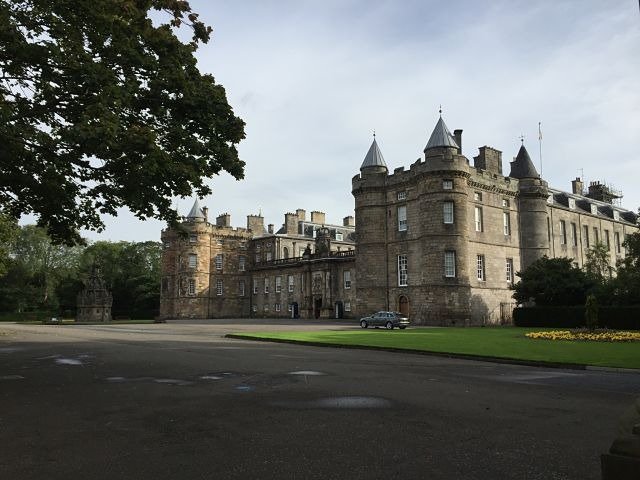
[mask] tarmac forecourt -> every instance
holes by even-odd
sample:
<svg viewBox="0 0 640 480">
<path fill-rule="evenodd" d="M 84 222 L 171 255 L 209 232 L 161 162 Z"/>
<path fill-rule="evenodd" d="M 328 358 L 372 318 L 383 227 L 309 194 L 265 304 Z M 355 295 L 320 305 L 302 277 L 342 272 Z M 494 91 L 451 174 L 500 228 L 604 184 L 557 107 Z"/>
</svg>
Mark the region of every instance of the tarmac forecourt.
<svg viewBox="0 0 640 480">
<path fill-rule="evenodd" d="M 433 327 L 389 331 L 384 329 L 350 330 L 263 332 L 248 332 L 227 334 L 229 338 L 302 344 L 318 346 L 350 348 L 361 348 L 418 353 L 464 358 L 475 358 L 488 361 L 582 369 L 601 368 L 635 371 L 640 368 L 640 342 L 603 342 L 532 339 L 525 336 L 529 332 L 548 331 L 552 329 L 505 327 L 486 328 Z"/>
</svg>

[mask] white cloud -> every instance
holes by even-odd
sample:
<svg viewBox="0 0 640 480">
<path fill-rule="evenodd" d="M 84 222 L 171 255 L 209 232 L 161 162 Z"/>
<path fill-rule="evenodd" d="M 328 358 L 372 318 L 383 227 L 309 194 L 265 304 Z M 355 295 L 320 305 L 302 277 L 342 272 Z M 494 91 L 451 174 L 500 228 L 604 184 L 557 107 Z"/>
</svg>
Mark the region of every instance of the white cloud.
<svg viewBox="0 0 640 480">
<path fill-rule="evenodd" d="M 215 194 L 205 200 L 213 216 L 228 211 L 235 226 L 242 226 L 246 215 L 262 210 L 266 223 L 282 224 L 284 213 L 300 208 L 325 211 L 329 222 L 337 223 L 354 211 L 350 185 L 368 149 L 373 128 L 389 167 L 408 166 L 420 156 L 436 120 L 441 102 L 448 127 L 464 129 L 462 150 L 471 160 L 480 145 L 490 145 L 503 151 L 505 173 L 509 172 L 508 161 L 517 153 L 520 133 L 538 167 L 537 122 L 543 122 L 543 174 L 553 187 L 567 189 L 581 168 L 587 180 L 607 180 L 625 192 L 624 206 L 635 211 L 640 204 L 640 192 L 635 183 L 640 176 L 640 97 L 639 12 L 634 2 L 566 1 L 426 2 L 362 1 L 288 2 L 191 0 L 192 8 L 214 27 L 214 38 L 198 52 L 201 71 L 211 72 L 225 87 L 236 113 L 247 122 L 247 137 L 238 148 L 247 165 L 245 181 L 237 182 L 226 175 L 210 180 Z M 100 237 L 116 239 L 159 239 L 159 222 L 142 223 L 123 213 Z M 193 200 L 180 200 L 181 211 L 186 212 Z"/>
</svg>

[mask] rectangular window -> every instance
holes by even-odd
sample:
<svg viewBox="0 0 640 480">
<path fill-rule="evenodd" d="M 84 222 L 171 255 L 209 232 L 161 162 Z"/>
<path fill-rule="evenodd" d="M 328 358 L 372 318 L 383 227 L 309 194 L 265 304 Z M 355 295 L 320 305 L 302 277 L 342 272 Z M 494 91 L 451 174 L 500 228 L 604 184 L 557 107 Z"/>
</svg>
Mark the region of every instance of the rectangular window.
<svg viewBox="0 0 640 480">
<path fill-rule="evenodd" d="M 478 232 L 482 232 L 483 230 L 483 216 L 482 207 L 480 207 L 476 206 L 474 210 L 475 210 L 475 231 Z"/>
<path fill-rule="evenodd" d="M 222 270 L 223 266 L 223 255 L 221 254 L 217 254 L 215 258 L 215 266 L 216 270 Z"/>
<path fill-rule="evenodd" d="M 595 227 L 593 228 L 594 234 L 594 244 L 598 244 L 599 242 L 599 232 L 597 227 Z"/>
<path fill-rule="evenodd" d="M 511 230 L 510 213 L 508 212 L 503 212 L 503 227 L 504 235 L 507 236 L 511 235 Z"/>
<path fill-rule="evenodd" d="M 593 204 L 591 204 L 590 207 L 591 212 L 593 215 L 597 215 L 598 213 L 598 209 L 597 205 Z"/>
<path fill-rule="evenodd" d="M 610 240 L 609 231 L 605 229 L 604 231 L 605 235 L 605 244 L 607 248 L 607 250 L 610 250 Z"/>
<path fill-rule="evenodd" d="M 570 209 L 575 209 L 576 207 L 575 199 L 571 198 L 568 199 L 568 204 Z"/>
<path fill-rule="evenodd" d="M 502 207 L 504 208 L 508 208 L 510 207 L 510 203 L 508 199 L 503 199 L 502 202 Z"/>
<path fill-rule="evenodd" d="M 443 182 L 442 188 L 445 190 L 452 190 L 453 188 L 453 180 L 448 179 L 444 179 Z"/>
<path fill-rule="evenodd" d="M 398 265 L 398 286 L 408 286 L 407 255 L 398 255 L 397 259 Z"/>
<path fill-rule="evenodd" d="M 482 193 L 480 192 L 475 192 L 474 195 L 474 200 L 479 202 L 482 201 Z"/>
<path fill-rule="evenodd" d="M 258 292 L 258 279 L 253 279 L 253 294 L 257 294 Z"/>
<path fill-rule="evenodd" d="M 477 279 L 481 281 L 485 281 L 485 259 L 484 255 L 477 255 Z"/>
<path fill-rule="evenodd" d="M 398 231 L 406 231 L 407 229 L 407 217 L 406 206 L 401 206 L 397 208 L 398 220 Z"/>
<path fill-rule="evenodd" d="M 288 290 L 289 292 L 293 292 L 294 290 L 294 277 L 293 275 L 289 275 L 288 278 Z"/>
<path fill-rule="evenodd" d="M 239 244 L 240 248 L 242 249 L 246 249 L 246 243 L 245 241 L 241 241 Z"/>
<path fill-rule="evenodd" d="M 619 231 L 614 233 L 614 237 L 615 243 L 616 253 L 619 254 L 621 253 L 621 248 Z"/>
<path fill-rule="evenodd" d="M 216 284 L 216 292 L 217 296 L 222 296 L 223 294 L 223 283 L 222 279 L 217 279 Z"/>
<path fill-rule="evenodd" d="M 193 234 L 190 234 L 189 237 L 189 243 L 197 243 L 197 235 Z"/>
<path fill-rule="evenodd" d="M 220 246 L 221 245 L 223 245 L 223 239 L 219 238 L 216 239 L 216 244 Z"/>
<path fill-rule="evenodd" d="M 339 232 L 336 232 L 335 237 L 336 241 L 343 241 L 343 233 Z"/>
<path fill-rule="evenodd" d="M 445 277 L 456 277 L 456 258 L 455 251 L 445 251 L 444 256 L 444 273 Z"/>
<path fill-rule="evenodd" d="M 245 296 L 245 282 L 244 280 L 240 280 L 238 286 L 238 290 L 239 296 Z"/>
<path fill-rule="evenodd" d="M 572 222 L 571 225 L 572 244 L 574 247 L 578 245 L 577 229 L 577 225 L 576 224 Z"/>
<path fill-rule="evenodd" d="M 268 251 L 267 253 L 266 251 L 266 261 L 269 262 L 272 260 L 272 252 Z"/>
<path fill-rule="evenodd" d="M 406 200 L 407 196 L 407 195 L 406 191 L 402 191 L 397 193 L 397 200 L 402 201 L 402 200 Z"/>
<path fill-rule="evenodd" d="M 351 304 L 348 300 L 347 302 L 344 302 L 344 311 L 346 312 L 350 312 L 351 310 Z"/>
<path fill-rule="evenodd" d="M 246 270 L 246 257 L 243 255 L 242 255 L 238 257 L 239 263 L 239 271 L 243 272 L 244 271 Z"/>
<path fill-rule="evenodd" d="M 584 227 L 583 225 L 583 241 L 586 248 L 589 248 L 590 246 L 589 235 L 589 227 L 585 225 Z"/>
<path fill-rule="evenodd" d="M 276 303 L 274 306 L 274 308 L 276 312 L 280 312 L 281 310 L 281 305 L 280 303 Z"/>
<path fill-rule="evenodd" d="M 255 312 L 253 313 L 257 312 L 257 307 L 258 306 L 254 305 L 252 307 L 252 312 Z"/>
<path fill-rule="evenodd" d="M 351 279 L 350 270 L 346 270 L 343 272 L 344 282 L 344 289 L 350 289 L 351 287 Z"/>
<path fill-rule="evenodd" d="M 506 262 L 506 279 L 507 283 L 512 284 L 514 279 L 513 276 L 513 259 L 507 257 Z"/>
<path fill-rule="evenodd" d="M 196 268 L 197 266 L 197 255 L 195 254 L 189 254 L 188 259 L 188 264 L 189 268 Z"/>
<path fill-rule="evenodd" d="M 189 279 L 188 282 L 188 292 L 187 290 L 188 295 L 195 295 L 196 291 L 196 284 L 195 279 Z"/>
<path fill-rule="evenodd" d="M 269 293 L 269 278 L 267 277 L 265 277 L 264 282 L 264 293 L 267 294 Z"/>
<path fill-rule="evenodd" d="M 566 228 L 566 224 L 564 220 L 560 220 L 560 244 L 562 245 L 566 245 L 567 243 Z"/>
<path fill-rule="evenodd" d="M 276 276 L 275 281 L 275 291 L 276 293 L 280 293 L 281 291 L 281 285 L 282 277 L 280 276 Z"/>
<path fill-rule="evenodd" d="M 452 201 L 444 201 L 443 204 L 443 222 L 446 224 L 453 224 L 454 222 L 454 202 Z"/>
<path fill-rule="evenodd" d="M 259 253 L 256 253 L 255 256 L 255 263 L 257 264 L 261 262 L 261 257 Z"/>
</svg>

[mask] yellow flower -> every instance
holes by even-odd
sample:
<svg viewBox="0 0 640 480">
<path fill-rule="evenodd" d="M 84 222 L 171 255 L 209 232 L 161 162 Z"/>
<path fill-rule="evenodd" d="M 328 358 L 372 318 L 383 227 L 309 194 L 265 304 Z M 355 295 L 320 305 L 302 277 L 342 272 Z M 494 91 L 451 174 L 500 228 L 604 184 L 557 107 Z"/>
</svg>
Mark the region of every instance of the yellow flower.
<svg viewBox="0 0 640 480">
<path fill-rule="evenodd" d="M 533 332 L 525 334 L 529 338 L 536 339 L 582 341 L 617 342 L 627 342 L 640 341 L 640 332 L 620 331 L 598 331 L 594 332 L 584 331 L 579 331 L 560 330 L 556 331 L 551 331 Z"/>
</svg>

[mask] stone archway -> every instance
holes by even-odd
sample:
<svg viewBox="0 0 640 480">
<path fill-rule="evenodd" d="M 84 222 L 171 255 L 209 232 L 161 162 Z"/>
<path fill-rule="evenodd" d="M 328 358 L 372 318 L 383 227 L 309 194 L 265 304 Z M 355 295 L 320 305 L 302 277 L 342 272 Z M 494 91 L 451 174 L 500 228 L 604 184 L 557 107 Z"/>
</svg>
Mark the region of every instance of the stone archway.
<svg viewBox="0 0 640 480">
<path fill-rule="evenodd" d="M 408 317 L 409 315 L 409 300 L 407 296 L 403 295 L 399 297 L 398 302 L 398 311 L 404 315 Z"/>
</svg>

